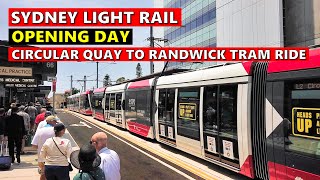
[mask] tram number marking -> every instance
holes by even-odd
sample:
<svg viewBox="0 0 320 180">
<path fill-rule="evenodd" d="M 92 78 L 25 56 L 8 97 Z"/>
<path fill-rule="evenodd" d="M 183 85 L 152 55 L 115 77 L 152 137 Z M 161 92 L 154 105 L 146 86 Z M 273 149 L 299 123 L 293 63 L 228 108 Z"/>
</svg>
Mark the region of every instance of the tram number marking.
<svg viewBox="0 0 320 180">
<path fill-rule="evenodd" d="M 320 108 L 293 108 L 292 111 L 292 134 L 296 136 L 306 137 L 307 138 L 320 139 Z"/>
<path fill-rule="evenodd" d="M 47 62 L 46 65 L 47 68 L 54 68 L 55 66 L 56 65 L 52 62 Z"/>
</svg>

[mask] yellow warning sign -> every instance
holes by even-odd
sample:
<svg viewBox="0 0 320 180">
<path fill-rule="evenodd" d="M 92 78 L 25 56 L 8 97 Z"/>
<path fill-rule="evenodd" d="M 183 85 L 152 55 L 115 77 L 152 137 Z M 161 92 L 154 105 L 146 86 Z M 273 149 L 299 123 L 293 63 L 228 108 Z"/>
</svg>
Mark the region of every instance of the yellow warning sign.
<svg viewBox="0 0 320 180">
<path fill-rule="evenodd" d="M 292 111 L 292 132 L 295 136 L 308 137 L 306 138 L 320 139 L 320 108 L 293 108 Z"/>
<path fill-rule="evenodd" d="M 179 103 L 179 118 L 184 119 L 192 120 L 196 120 L 196 110 L 197 106 L 196 103 Z"/>
</svg>

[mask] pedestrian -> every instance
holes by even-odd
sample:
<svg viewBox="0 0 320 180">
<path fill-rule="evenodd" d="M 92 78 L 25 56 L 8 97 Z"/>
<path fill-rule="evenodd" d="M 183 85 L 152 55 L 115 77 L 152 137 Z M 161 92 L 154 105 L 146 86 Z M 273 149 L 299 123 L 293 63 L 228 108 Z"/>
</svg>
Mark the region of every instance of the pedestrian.
<svg viewBox="0 0 320 180">
<path fill-rule="evenodd" d="M 46 127 L 42 128 L 37 131 L 36 132 L 31 144 L 36 150 L 37 148 L 38 156 L 38 164 L 39 168 L 38 171 L 40 175 L 40 180 L 44 180 L 46 179 L 42 165 L 43 162 L 45 162 L 45 160 L 40 158 L 40 152 L 42 147 L 46 140 L 55 136 L 54 127 L 57 123 L 57 118 L 54 116 L 48 116 L 46 119 L 48 125 L 49 123 L 50 127 Z"/>
<path fill-rule="evenodd" d="M 36 130 L 38 126 L 41 121 L 45 120 L 45 114 L 47 110 L 44 108 L 43 109 L 42 107 L 41 112 L 40 114 L 36 116 L 35 121 L 35 130 Z"/>
<path fill-rule="evenodd" d="M 68 158 L 70 158 L 70 154 L 72 153 L 72 149 L 71 142 L 67 139 L 61 137 L 65 134 L 65 126 L 61 123 L 58 124 L 56 124 L 54 128 L 55 135 L 56 136 L 51 138 L 47 139 L 42 148 L 40 153 L 40 157 L 41 159 L 45 159 L 45 163 L 42 163 L 42 168 L 44 165 L 45 172 L 45 176 L 47 180 L 68 180 L 70 179 L 69 174 L 69 165 Z"/>
<path fill-rule="evenodd" d="M 25 128 L 24 121 L 23 117 L 20 116 L 16 113 L 18 113 L 18 109 L 17 107 L 13 107 L 11 110 L 11 115 L 5 118 L 5 136 L 9 137 L 8 138 L 9 152 L 9 154 L 12 159 L 12 163 L 16 162 L 15 161 L 14 152 L 14 147 L 16 147 L 16 154 L 17 162 L 19 163 L 21 162 L 20 157 L 22 143 L 22 139 L 25 138 L 26 134 L 27 134 Z"/>
<path fill-rule="evenodd" d="M 37 126 L 36 132 L 38 129 L 40 129 L 46 126 L 47 125 L 47 121 L 45 120 L 43 121 L 41 121 Z M 52 115 L 53 114 L 49 111 L 46 111 L 45 114 L 45 118 L 47 118 L 47 117 Z M 56 118 L 58 118 L 57 116 Z"/>
<path fill-rule="evenodd" d="M 18 115 L 23 117 L 24 121 L 25 131 L 26 129 L 27 134 L 29 134 L 30 128 L 31 127 L 30 120 L 30 116 L 25 112 L 24 111 L 25 107 L 24 106 L 20 106 L 19 108 L 19 112 L 17 113 Z M 26 141 L 25 137 L 24 139 L 23 137 L 22 142 L 21 154 L 24 154 L 25 153 L 24 150 L 25 145 Z"/>
<path fill-rule="evenodd" d="M 7 114 L 5 115 L 10 116 L 11 115 L 11 111 L 13 107 L 16 107 L 16 103 L 11 103 L 10 108 L 7 112 Z"/>
<path fill-rule="evenodd" d="M 35 105 L 35 106 L 37 110 L 37 115 L 41 113 L 41 108 L 42 108 L 40 103 L 37 101 Z"/>
<path fill-rule="evenodd" d="M 100 167 L 103 171 L 105 175 L 105 179 L 108 180 L 119 180 L 121 179 L 120 170 L 120 160 L 118 154 L 114 151 L 110 149 L 107 148 L 107 135 L 103 132 L 98 132 L 92 136 L 90 143 L 91 144 L 93 145 L 100 156 L 101 158 L 101 162 Z"/>
<path fill-rule="evenodd" d="M 37 114 L 37 110 L 34 106 L 32 102 L 30 102 L 27 107 L 26 107 L 24 111 L 29 114 L 30 118 L 31 129 L 35 128 L 34 127 L 35 119 Z"/>
<path fill-rule="evenodd" d="M 4 140 L 5 125 L 5 116 L 6 118 L 5 114 L 5 110 L 4 108 L 0 108 L 0 142 L 4 141 L 5 139 Z"/>
<path fill-rule="evenodd" d="M 103 170 L 98 166 L 101 164 L 101 160 L 100 156 L 96 153 L 95 147 L 90 144 L 86 144 L 88 145 L 83 145 L 80 149 L 71 153 L 70 161 L 75 168 L 79 169 L 79 173 L 77 173 L 73 179 L 74 180 L 105 180 L 105 176 Z"/>
</svg>

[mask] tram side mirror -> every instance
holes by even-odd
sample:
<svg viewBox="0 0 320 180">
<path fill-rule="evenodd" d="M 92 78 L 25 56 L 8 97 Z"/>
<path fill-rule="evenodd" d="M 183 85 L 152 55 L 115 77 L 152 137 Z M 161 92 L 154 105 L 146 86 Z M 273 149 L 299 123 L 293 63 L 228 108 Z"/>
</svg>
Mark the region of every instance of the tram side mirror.
<svg viewBox="0 0 320 180">
<path fill-rule="evenodd" d="M 123 100 L 121 106 L 122 104 L 122 110 L 125 110 L 125 100 Z"/>
</svg>

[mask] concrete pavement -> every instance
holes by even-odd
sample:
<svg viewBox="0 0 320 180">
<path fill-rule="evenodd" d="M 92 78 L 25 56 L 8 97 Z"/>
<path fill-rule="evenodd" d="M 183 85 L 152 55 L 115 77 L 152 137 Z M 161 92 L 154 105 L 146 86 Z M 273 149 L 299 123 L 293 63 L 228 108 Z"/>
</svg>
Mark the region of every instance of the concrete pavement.
<svg viewBox="0 0 320 180">
<path fill-rule="evenodd" d="M 3 180 L 32 180 L 39 179 L 38 169 L 37 156 L 37 150 L 36 150 L 31 147 L 25 147 L 25 152 L 27 152 L 23 155 L 21 155 L 21 162 L 20 164 L 16 163 L 12 164 L 11 168 L 8 170 L 0 170 L 0 179 Z M 78 147 L 71 137 L 68 131 L 66 131 L 65 138 L 66 138 L 72 141 L 72 145 L 74 150 L 78 149 Z M 74 169 L 70 174 L 70 178 L 72 179 L 78 171 L 78 170 L 74 168 Z"/>
</svg>

